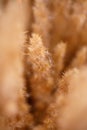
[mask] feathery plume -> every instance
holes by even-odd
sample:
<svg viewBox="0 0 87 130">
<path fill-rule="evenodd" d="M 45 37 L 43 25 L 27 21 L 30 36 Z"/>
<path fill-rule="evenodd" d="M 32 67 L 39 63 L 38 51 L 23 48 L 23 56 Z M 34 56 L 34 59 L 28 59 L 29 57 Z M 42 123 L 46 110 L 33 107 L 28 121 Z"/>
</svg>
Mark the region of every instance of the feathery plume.
<svg viewBox="0 0 87 130">
<path fill-rule="evenodd" d="M 61 40 L 63 40 L 63 37 L 66 31 L 67 26 L 69 17 L 69 8 L 71 5 L 71 4 L 70 0 L 65 0 L 59 1 L 61 0 L 55 0 L 55 3 L 53 0 L 52 5 L 52 12 L 51 10 L 52 14 L 52 26 L 53 24 L 52 29 L 52 36 L 51 34 L 52 38 L 51 42 L 52 40 L 51 45 L 52 43 L 51 47 L 53 47 Z"/>
<path fill-rule="evenodd" d="M 47 47 L 49 46 L 50 38 L 50 32 L 51 28 L 50 19 L 50 12 L 48 8 L 47 7 L 47 0 L 35 0 L 34 6 L 33 9 L 33 13 L 34 17 L 33 15 L 34 18 L 33 29 L 32 29 L 34 33 L 36 33 L 40 35 L 41 35 L 42 39 L 43 39 L 44 43 Z"/>
<path fill-rule="evenodd" d="M 0 20 L 0 57 L 1 55 L 0 62 L 0 71 L 2 74 L 0 77 L 0 94 L 1 98 L 0 99 L 0 110 L 1 108 L 0 115 L 0 129 L 5 130 L 5 129 L 7 130 L 19 128 L 24 127 L 24 125 L 28 125 L 28 120 L 31 119 L 31 115 L 28 114 L 28 106 L 25 100 L 25 90 L 24 86 L 25 86 L 23 75 L 24 70 L 23 65 L 23 50 L 25 39 L 25 35 L 26 17 L 26 4 L 22 1 L 18 1 L 12 0 L 14 1 L 9 1 L 9 3 L 2 16 Z"/>
<path fill-rule="evenodd" d="M 55 67 L 57 74 L 61 74 L 59 73 L 63 70 L 64 66 L 64 59 L 66 51 L 66 44 L 61 42 L 62 43 L 57 44 L 54 49 L 54 54 L 53 54 L 55 66 L 56 68 Z"/>
<path fill-rule="evenodd" d="M 87 76 L 87 26 L 87 0 L 25 0 L 0 0 L 0 63 L 0 73 L 1 71 L 0 80 L 0 130 L 50 130 L 86 130 L 87 128 L 86 122 L 87 118 L 87 113 L 86 109 L 87 105 L 86 99 L 87 81 L 86 82 Z M 32 37 L 30 38 L 31 33 Z M 64 73 L 64 76 L 61 74 Z"/>
<path fill-rule="evenodd" d="M 78 70 L 79 69 L 74 69 L 69 71 L 65 73 L 64 77 L 60 80 L 59 87 L 59 88 L 56 94 L 56 100 L 55 98 L 53 105 L 52 103 L 50 107 L 51 108 L 47 109 L 51 111 L 48 111 L 48 118 L 46 118 L 44 122 L 45 122 L 45 126 L 47 129 L 48 130 L 52 129 L 55 130 L 73 130 L 80 130 L 84 129 L 85 130 L 87 129 L 87 125 L 86 121 L 87 117 L 87 102 L 86 100 L 87 96 L 86 92 L 87 88 L 87 67 L 83 67 Z M 49 120 L 49 124 L 48 122 Z"/>
<path fill-rule="evenodd" d="M 79 68 L 87 63 L 87 47 L 85 47 L 87 46 L 83 47 L 77 52 L 76 56 L 73 60 L 70 65 L 70 68 L 75 68 L 73 67 L 78 68 Z"/>
<path fill-rule="evenodd" d="M 87 1 L 79 1 L 65 0 L 59 1 L 61 0 L 55 0 L 55 3 L 53 0 L 53 8 L 52 12 L 53 18 L 52 22 L 53 26 L 52 34 L 51 45 L 52 43 L 51 48 L 53 49 L 57 43 L 61 40 L 64 40 L 62 41 L 67 42 L 67 48 L 66 63 L 67 64 L 73 56 L 79 47 L 79 45 L 81 46 L 87 43 L 86 36 L 87 29 L 85 28 L 87 28 L 86 21 L 87 21 L 86 14 L 87 14 L 86 9 L 87 5 Z"/>
<path fill-rule="evenodd" d="M 35 112 L 38 117 L 38 120 L 39 120 L 40 115 L 38 116 L 38 114 L 41 114 L 41 116 L 44 115 L 45 109 L 48 104 L 51 100 L 51 94 L 54 88 L 53 85 L 54 80 L 53 77 L 53 73 L 54 73 L 52 69 L 52 63 L 50 55 L 48 51 L 44 45 L 43 44 L 41 39 L 37 34 L 33 34 L 31 39 L 30 40 L 30 44 L 28 48 L 28 52 L 29 58 L 28 56 L 29 62 L 30 66 L 31 64 L 32 72 L 30 76 L 30 83 L 31 91 L 31 95 L 34 100 L 34 106 Z M 41 110 L 42 112 L 42 113 L 40 112 Z M 43 111 L 44 109 L 44 113 Z"/>
</svg>

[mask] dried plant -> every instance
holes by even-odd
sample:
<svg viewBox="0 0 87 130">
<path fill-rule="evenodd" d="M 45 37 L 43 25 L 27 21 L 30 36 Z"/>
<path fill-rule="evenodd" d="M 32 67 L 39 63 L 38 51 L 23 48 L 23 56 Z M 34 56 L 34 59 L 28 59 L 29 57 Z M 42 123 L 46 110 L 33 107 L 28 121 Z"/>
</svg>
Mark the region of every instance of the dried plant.
<svg viewBox="0 0 87 130">
<path fill-rule="evenodd" d="M 86 92 L 87 86 L 87 68 L 85 67 L 83 67 L 79 69 L 73 69 L 66 72 L 62 78 L 59 83 L 59 87 L 57 93 L 56 91 L 54 102 L 49 106 L 46 117 L 44 121 L 44 126 L 42 127 L 46 129 L 45 130 L 78 130 L 82 130 L 82 129 L 86 130 L 87 128 L 86 120 L 87 116 L 86 114 L 87 114 L 86 110 L 87 106 L 86 96 L 87 96 Z"/>
<path fill-rule="evenodd" d="M 31 94 L 34 101 L 34 106 L 33 106 L 35 110 L 34 109 L 36 117 L 38 117 L 38 121 L 40 116 L 41 114 L 41 118 L 43 114 L 44 117 L 44 113 L 43 110 L 46 109 L 47 106 L 51 100 L 52 92 L 54 89 L 54 80 L 53 76 L 54 72 L 53 73 L 52 67 L 53 65 L 52 64 L 51 57 L 48 51 L 44 45 L 41 39 L 38 35 L 34 34 L 33 34 L 31 39 L 30 40 L 30 44 L 28 48 L 28 52 L 29 58 L 28 56 L 29 62 L 30 67 L 31 65 L 31 74 L 29 78 L 30 82 Z M 38 116 L 39 113 L 40 115 Z"/>
<path fill-rule="evenodd" d="M 0 93 L 1 97 L 0 102 L 0 117 L 0 122 L 3 122 L 3 124 L 1 123 L 0 129 L 5 130 L 14 129 L 17 127 L 21 128 L 21 127 L 26 125 L 27 123 L 28 118 L 30 118 L 31 118 L 31 115 L 28 117 L 28 110 L 29 108 L 26 102 L 25 97 L 25 85 L 23 75 L 24 71 L 23 60 L 23 50 L 25 39 L 25 30 L 26 16 L 25 18 L 26 12 L 26 7 L 24 3 L 15 1 L 10 1 L 7 8 L 5 9 L 5 13 L 2 14 L 0 22 L 0 56 L 1 54 L 0 63 L 0 71 L 2 74 L 0 77 Z M 5 128 L 2 128 L 3 127 Z"/>
<path fill-rule="evenodd" d="M 66 52 L 66 44 L 61 42 L 62 43 L 57 44 L 54 49 L 54 54 L 53 54 L 55 66 L 57 73 L 57 74 L 61 74 L 60 73 L 64 68 L 64 60 Z"/>
<path fill-rule="evenodd" d="M 87 110 L 86 112 L 87 103 L 86 99 L 87 81 L 86 82 L 87 76 L 87 0 L 25 0 L 0 0 L 0 63 L 0 73 L 1 71 L 0 80 L 0 130 L 86 130 L 87 128 L 86 122 L 87 116 Z"/>
<path fill-rule="evenodd" d="M 70 65 L 70 68 L 74 68 L 74 67 L 78 68 L 85 65 L 87 62 L 87 47 L 85 47 L 87 46 L 83 47 L 77 52 L 76 56 L 73 60 Z"/>
<path fill-rule="evenodd" d="M 51 28 L 50 19 L 50 12 L 47 7 L 47 0 L 35 0 L 35 1 L 33 9 L 34 20 L 33 27 L 33 32 L 38 34 L 42 36 L 44 42 L 44 46 L 45 44 L 48 48 L 49 45 L 50 39 L 50 32 Z"/>
</svg>

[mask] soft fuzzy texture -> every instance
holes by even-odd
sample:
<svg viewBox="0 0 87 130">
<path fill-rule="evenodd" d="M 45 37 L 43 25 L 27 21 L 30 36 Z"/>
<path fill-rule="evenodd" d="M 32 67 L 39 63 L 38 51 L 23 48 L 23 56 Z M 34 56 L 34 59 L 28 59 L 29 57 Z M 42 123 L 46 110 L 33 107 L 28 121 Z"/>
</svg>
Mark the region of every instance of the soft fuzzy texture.
<svg viewBox="0 0 87 130">
<path fill-rule="evenodd" d="M 0 63 L 0 73 L 1 71 L 0 80 L 0 130 L 86 130 L 87 128 L 86 122 L 87 116 L 87 110 L 86 112 L 87 104 L 86 100 L 87 96 L 87 53 L 87 0 L 24 0 L 0 0 Z"/>
</svg>

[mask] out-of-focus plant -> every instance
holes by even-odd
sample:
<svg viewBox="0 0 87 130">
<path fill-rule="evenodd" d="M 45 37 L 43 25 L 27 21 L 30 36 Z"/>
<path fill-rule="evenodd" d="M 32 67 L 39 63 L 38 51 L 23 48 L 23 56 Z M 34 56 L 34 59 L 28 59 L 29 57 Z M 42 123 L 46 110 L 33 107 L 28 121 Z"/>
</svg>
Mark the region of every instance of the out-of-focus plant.
<svg viewBox="0 0 87 130">
<path fill-rule="evenodd" d="M 0 130 L 82 130 L 86 130 L 87 128 L 86 122 L 87 118 L 87 100 L 86 102 L 87 78 L 87 0 L 24 0 L 0 0 L 0 73 Z"/>
</svg>

